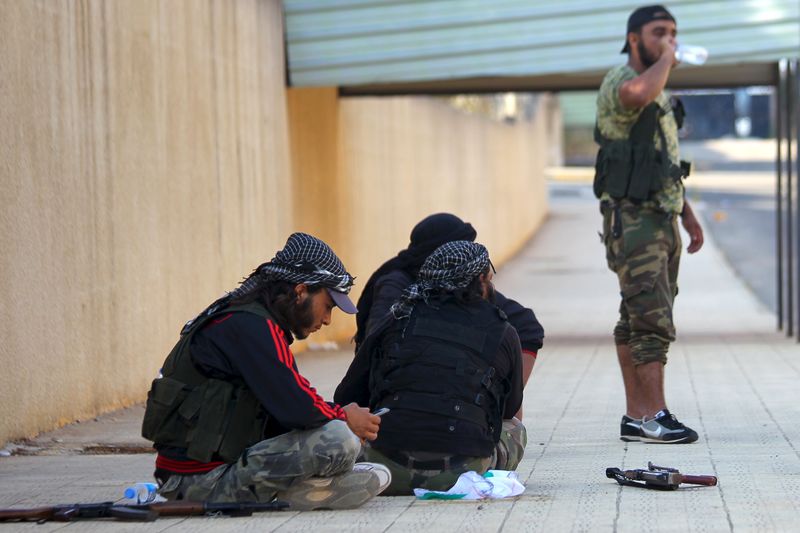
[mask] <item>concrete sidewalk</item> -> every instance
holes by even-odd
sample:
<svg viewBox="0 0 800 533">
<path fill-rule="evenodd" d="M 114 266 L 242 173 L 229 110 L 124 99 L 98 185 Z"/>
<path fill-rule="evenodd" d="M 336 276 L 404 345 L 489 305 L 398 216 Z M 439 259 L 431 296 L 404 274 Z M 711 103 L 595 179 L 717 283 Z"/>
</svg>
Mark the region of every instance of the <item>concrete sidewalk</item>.
<svg viewBox="0 0 800 533">
<path fill-rule="evenodd" d="M 422 502 L 409 497 L 380 497 L 356 511 L 263 514 L 247 518 L 160 519 L 150 524 L 99 522 L 0 525 L 1 531 L 211 531 L 697 531 L 795 531 L 800 513 L 800 415 L 796 391 L 800 376 L 800 347 L 774 331 L 776 321 L 736 277 L 712 241 L 698 255 L 684 255 L 676 313 L 679 341 L 672 347 L 667 373 L 667 396 L 671 410 L 700 434 L 699 442 L 689 445 L 652 445 L 620 442 L 618 424 L 624 408 L 622 385 L 610 332 L 615 320 L 618 288 L 613 274 L 607 271 L 596 231 L 600 225 L 596 204 L 586 184 L 553 185 L 550 219 L 523 252 L 497 274 L 496 283 L 503 292 L 534 308 L 548 335 L 525 395 L 524 409 L 529 435 L 528 450 L 518 471 L 528 490 L 516 500 L 481 502 Z M 127 484 L 151 478 L 153 454 L 133 453 L 149 445 L 138 436 L 140 406 L 41 436 L 17 451 L 30 454 L 0 457 L 0 507 L 26 507 L 57 503 L 116 500 Z M 720 485 L 662 492 L 623 487 L 604 477 L 605 467 L 644 468 L 648 460 L 689 473 L 717 475 Z M 299 356 L 300 369 L 328 398 L 349 361 L 348 352 L 315 352 Z"/>
</svg>

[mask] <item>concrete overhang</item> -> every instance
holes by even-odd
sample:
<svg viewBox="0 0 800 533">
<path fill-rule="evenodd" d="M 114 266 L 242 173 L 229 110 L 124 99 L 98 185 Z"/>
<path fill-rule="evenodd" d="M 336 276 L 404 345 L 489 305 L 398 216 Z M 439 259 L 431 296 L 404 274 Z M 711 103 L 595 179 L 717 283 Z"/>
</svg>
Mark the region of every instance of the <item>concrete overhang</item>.
<svg viewBox="0 0 800 533">
<path fill-rule="evenodd" d="M 432 80 L 411 82 L 393 82 L 340 86 L 339 91 L 341 96 L 373 96 L 478 93 L 597 90 L 606 70 L 592 72 L 530 76 L 499 77 L 495 76 Z M 744 64 L 712 65 L 701 67 L 677 68 L 670 77 L 669 89 L 720 88 L 760 85 L 775 85 L 777 78 L 777 63 L 746 63 Z"/>
</svg>

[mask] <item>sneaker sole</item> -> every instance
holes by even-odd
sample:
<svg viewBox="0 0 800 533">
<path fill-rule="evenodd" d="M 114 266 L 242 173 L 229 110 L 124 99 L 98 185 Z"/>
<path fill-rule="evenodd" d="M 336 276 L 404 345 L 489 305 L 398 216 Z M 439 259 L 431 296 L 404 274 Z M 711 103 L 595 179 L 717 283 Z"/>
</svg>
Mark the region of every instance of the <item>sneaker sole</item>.
<svg viewBox="0 0 800 533">
<path fill-rule="evenodd" d="M 357 508 L 374 497 L 380 491 L 380 481 L 377 475 L 367 471 L 362 472 L 352 472 L 333 478 L 328 482 L 313 478 L 296 484 L 286 491 L 278 494 L 277 499 L 287 501 L 290 505 L 289 511 L 334 510 Z"/>
<path fill-rule="evenodd" d="M 636 436 L 620 436 L 620 440 L 627 442 L 638 442 L 642 441 L 642 437 Z"/>
<path fill-rule="evenodd" d="M 671 440 L 657 439 L 646 437 L 641 437 L 639 440 L 646 443 L 661 444 L 686 444 L 694 442 L 698 439 L 696 438 L 684 437 L 676 439 Z"/>
</svg>

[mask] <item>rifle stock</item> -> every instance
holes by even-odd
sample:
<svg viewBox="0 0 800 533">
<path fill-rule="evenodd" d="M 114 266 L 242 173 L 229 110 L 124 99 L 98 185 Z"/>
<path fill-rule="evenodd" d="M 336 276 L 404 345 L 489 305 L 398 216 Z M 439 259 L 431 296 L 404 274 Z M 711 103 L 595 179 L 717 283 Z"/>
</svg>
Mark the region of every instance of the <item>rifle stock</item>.
<svg viewBox="0 0 800 533">
<path fill-rule="evenodd" d="M 43 521 L 54 520 L 55 508 L 40 507 L 42 508 L 22 509 L 14 509 L 0 510 L 0 522 L 9 521 Z"/>
<path fill-rule="evenodd" d="M 231 516 L 249 516 L 254 512 L 273 511 L 277 511 L 289 508 L 288 502 L 279 501 L 275 501 L 264 503 L 244 503 L 232 502 L 228 503 L 214 502 L 172 501 L 163 502 L 148 504 L 147 507 L 155 512 L 160 516 L 186 516 L 212 514 L 219 513 Z"/>
<path fill-rule="evenodd" d="M 64 522 L 85 519 L 111 518 L 129 521 L 152 521 L 160 517 L 192 516 L 222 514 L 229 516 L 250 516 L 253 512 L 278 511 L 289 507 L 288 503 L 280 501 L 260 503 L 168 501 L 156 503 L 136 505 L 117 504 L 110 502 L 60 505 L 23 509 L 8 509 L 0 510 L 0 522 L 11 521 L 35 521 L 39 522 L 56 521 Z"/>
<path fill-rule="evenodd" d="M 686 475 L 680 474 L 680 483 L 684 483 L 691 484 L 707 486 L 717 486 L 717 477 L 709 475 Z"/>
</svg>

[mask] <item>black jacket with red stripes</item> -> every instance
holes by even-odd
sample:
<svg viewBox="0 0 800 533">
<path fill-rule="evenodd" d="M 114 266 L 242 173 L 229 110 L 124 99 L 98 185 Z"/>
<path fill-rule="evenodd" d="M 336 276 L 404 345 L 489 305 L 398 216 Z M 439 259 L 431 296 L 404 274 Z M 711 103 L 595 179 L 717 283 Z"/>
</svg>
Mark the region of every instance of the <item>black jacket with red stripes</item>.
<svg viewBox="0 0 800 533">
<path fill-rule="evenodd" d="M 294 356 L 289 346 L 293 340 L 291 333 L 273 320 L 248 312 L 238 311 L 222 315 L 212 320 L 194 335 L 190 348 L 192 362 L 200 372 L 211 378 L 224 380 L 241 378 L 257 397 L 269 415 L 264 437 L 271 438 L 295 429 L 311 429 L 336 419 L 346 420 L 346 415 L 338 404 L 325 401 L 299 372 Z M 223 463 L 216 461 L 209 463 L 199 463 L 189 460 L 182 449 L 156 445 L 159 453 L 157 460 L 157 477 L 166 477 L 170 474 L 203 473 Z"/>
<path fill-rule="evenodd" d="M 293 340 L 291 333 L 272 320 L 263 318 L 249 312 L 233 312 L 212 321 L 195 335 L 190 349 L 192 360 L 199 370 L 210 377 L 221 379 L 236 377 L 242 378 L 260 401 L 271 417 L 265 437 L 270 438 L 294 429 L 308 429 L 318 427 L 334 419 L 346 419 L 344 412 L 339 405 L 324 400 L 300 373 L 289 345 Z"/>
</svg>

